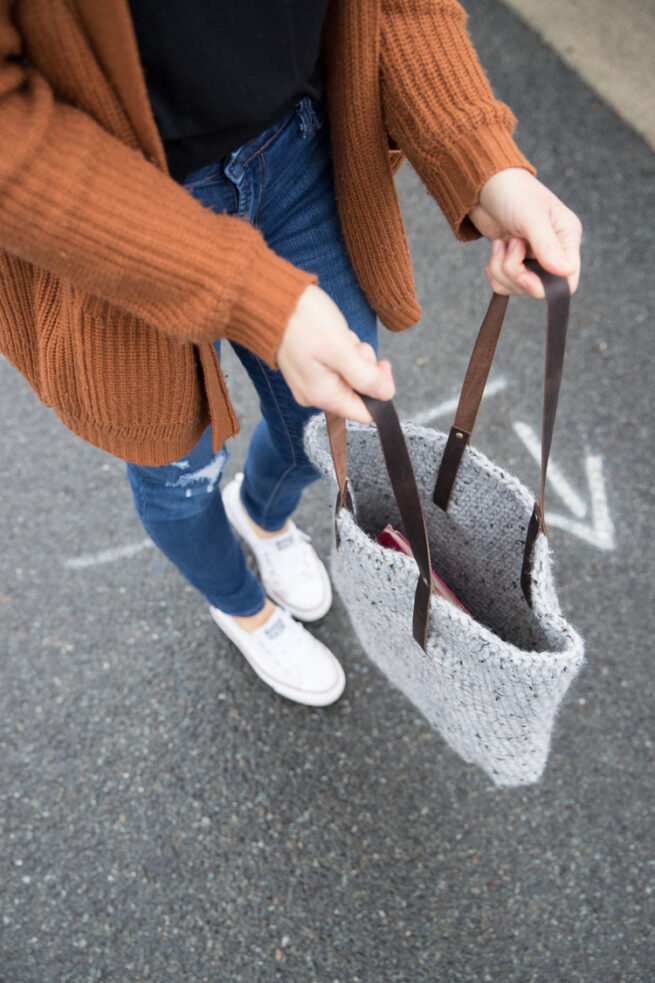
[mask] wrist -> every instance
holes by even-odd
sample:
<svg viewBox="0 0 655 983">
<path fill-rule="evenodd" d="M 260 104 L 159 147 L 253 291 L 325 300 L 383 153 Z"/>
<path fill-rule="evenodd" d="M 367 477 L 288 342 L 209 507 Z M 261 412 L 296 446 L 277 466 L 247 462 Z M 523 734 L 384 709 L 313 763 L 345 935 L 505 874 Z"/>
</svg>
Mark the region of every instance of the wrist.
<svg viewBox="0 0 655 983">
<path fill-rule="evenodd" d="M 277 351 L 286 328 L 308 286 L 317 283 L 317 275 L 301 270 L 278 255 L 266 245 L 262 239 L 249 264 L 248 275 L 233 306 L 226 334 L 232 340 L 246 347 L 273 368 L 277 368 Z"/>
<path fill-rule="evenodd" d="M 520 187 L 534 186 L 539 183 L 533 173 L 526 168 L 513 166 L 513 167 L 504 168 L 496 172 L 487 179 L 480 190 L 477 204 L 488 211 L 499 197 L 509 193 L 515 194 Z"/>
</svg>

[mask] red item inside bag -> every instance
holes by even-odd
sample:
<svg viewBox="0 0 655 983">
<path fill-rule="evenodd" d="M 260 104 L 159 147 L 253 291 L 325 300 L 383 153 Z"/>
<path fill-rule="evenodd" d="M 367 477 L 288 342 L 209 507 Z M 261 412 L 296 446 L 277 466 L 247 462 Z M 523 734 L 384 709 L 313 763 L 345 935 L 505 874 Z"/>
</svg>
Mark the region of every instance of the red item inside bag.
<svg viewBox="0 0 655 983">
<path fill-rule="evenodd" d="M 377 537 L 377 541 L 381 546 L 400 552 L 409 557 L 414 557 L 409 543 L 405 536 L 388 524 Z M 432 579 L 434 590 L 442 597 L 456 606 L 465 613 L 470 614 L 467 610 L 438 575 L 432 570 Z"/>
</svg>

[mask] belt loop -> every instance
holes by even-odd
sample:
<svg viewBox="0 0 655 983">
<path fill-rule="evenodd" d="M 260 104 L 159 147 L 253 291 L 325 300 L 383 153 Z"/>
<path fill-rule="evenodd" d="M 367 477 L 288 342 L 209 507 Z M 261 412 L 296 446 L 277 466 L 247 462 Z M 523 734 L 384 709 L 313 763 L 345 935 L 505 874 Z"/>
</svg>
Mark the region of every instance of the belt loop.
<svg viewBox="0 0 655 983">
<path fill-rule="evenodd" d="M 242 177 L 244 169 L 240 159 L 239 159 L 241 148 L 229 154 L 223 165 L 223 174 L 235 183 L 238 183 Z"/>
<path fill-rule="evenodd" d="M 300 120 L 300 128 L 302 138 L 309 138 L 319 127 L 318 118 L 316 114 L 310 97 L 306 96 L 295 106 Z"/>
</svg>

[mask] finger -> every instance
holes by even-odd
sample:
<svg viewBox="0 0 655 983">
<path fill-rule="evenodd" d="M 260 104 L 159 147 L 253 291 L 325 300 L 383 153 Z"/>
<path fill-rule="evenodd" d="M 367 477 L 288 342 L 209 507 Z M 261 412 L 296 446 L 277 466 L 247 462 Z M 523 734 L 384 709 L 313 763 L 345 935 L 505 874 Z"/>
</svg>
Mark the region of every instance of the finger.
<svg viewBox="0 0 655 983">
<path fill-rule="evenodd" d="M 526 244 L 524 240 L 515 237 L 507 244 L 503 243 L 503 250 L 497 250 L 493 255 L 487 274 L 489 280 L 495 292 L 507 295 L 526 295 L 543 299 L 545 295 L 544 289 L 539 277 L 525 268 L 524 261 L 526 253 Z"/>
<path fill-rule="evenodd" d="M 577 290 L 579 285 L 580 277 L 580 271 L 577 271 L 575 274 L 567 278 L 571 294 L 574 294 Z"/>
<path fill-rule="evenodd" d="M 525 236 L 530 245 L 531 251 L 542 266 L 548 271 L 556 275 L 568 277 L 574 275 L 576 271 L 576 266 L 560 240 L 550 216 L 547 212 L 540 211 L 538 215 L 531 217 L 524 230 Z"/>
<path fill-rule="evenodd" d="M 393 382 L 388 371 L 384 370 L 377 362 L 371 363 L 360 355 L 359 348 L 346 348 L 336 352 L 328 350 L 322 363 L 330 370 L 338 374 L 346 385 L 352 389 L 376 398 L 387 399 L 393 395 Z"/>
<path fill-rule="evenodd" d="M 498 239 L 493 242 L 490 261 L 485 271 L 489 282 L 493 290 L 497 293 L 505 295 L 511 294 L 524 293 L 523 287 L 515 282 L 509 277 L 504 268 L 507 257 L 507 245 L 502 239 Z"/>
<path fill-rule="evenodd" d="M 574 271 L 566 277 L 571 294 L 575 293 L 579 284 L 580 274 L 580 246 L 582 227 L 576 215 L 567 209 L 567 223 L 563 226 L 562 230 L 557 232 L 559 243 L 567 257 L 568 265 Z M 539 279 L 536 274 L 527 271 L 519 276 L 519 281 L 526 287 L 526 291 L 533 296 L 544 297 L 544 291 Z M 533 249 L 529 249 L 528 255 L 539 258 Z M 551 267 L 550 272 L 555 272 Z M 556 275 L 564 275 L 560 273 Z"/>
<path fill-rule="evenodd" d="M 332 411 L 346 419 L 349 419 L 362 424 L 371 424 L 373 419 L 362 399 L 348 387 L 344 385 L 344 388 L 335 397 Z"/>
<path fill-rule="evenodd" d="M 296 378 L 287 381 L 294 400 L 302 407 L 328 411 L 364 424 L 372 423 L 372 419 L 363 402 L 340 376 L 330 368 L 315 362 L 311 374 L 304 372 Z"/>
<path fill-rule="evenodd" d="M 318 383 L 316 392 L 312 403 L 322 409 L 327 410 L 345 418 L 364 424 L 370 424 L 373 419 L 362 400 L 345 380 L 327 368 L 324 374 Z"/>
<path fill-rule="evenodd" d="M 361 341 L 355 333 L 351 331 L 350 333 L 356 344 L 356 348 L 358 353 L 364 360 L 373 365 L 377 364 L 380 369 L 388 374 L 391 369 L 389 361 L 382 361 L 378 362 L 377 353 L 371 344 L 366 342 Z"/>
<path fill-rule="evenodd" d="M 571 263 L 573 271 L 567 278 L 572 294 L 576 291 L 579 283 L 581 262 L 580 255 L 580 248 L 582 236 L 582 226 L 578 217 L 567 209 L 563 220 L 565 224 L 558 234 L 559 239 L 566 254 Z"/>
<path fill-rule="evenodd" d="M 377 363 L 379 368 L 382 372 L 388 384 L 385 390 L 385 395 L 378 394 L 378 399 L 391 399 L 395 394 L 395 386 L 391 364 L 388 360 L 382 360 Z"/>
<path fill-rule="evenodd" d="M 511 287 L 511 293 L 516 295 L 527 294 L 534 297 L 543 298 L 545 294 L 541 281 L 537 275 L 526 270 L 524 263 L 526 255 L 526 244 L 524 240 L 517 238 L 512 238 L 509 243 L 503 265 L 503 272 Z"/>
<path fill-rule="evenodd" d="M 578 287 L 580 279 L 580 261 L 579 248 L 577 249 L 567 250 L 567 252 L 572 258 L 575 268 L 574 273 L 568 276 L 567 279 L 571 294 L 575 293 Z"/>
<path fill-rule="evenodd" d="M 391 389 L 387 398 L 391 398 L 395 392 L 395 387 L 393 383 L 393 379 L 391 365 L 388 360 L 382 360 L 378 361 L 375 349 L 369 343 L 360 342 L 359 349 L 359 353 L 371 364 L 377 364 L 378 368 L 383 372 L 386 378 L 391 384 Z"/>
<path fill-rule="evenodd" d="M 358 351 L 361 357 L 371 364 L 377 363 L 377 356 L 373 347 L 369 343 L 359 342 L 358 347 Z"/>
</svg>

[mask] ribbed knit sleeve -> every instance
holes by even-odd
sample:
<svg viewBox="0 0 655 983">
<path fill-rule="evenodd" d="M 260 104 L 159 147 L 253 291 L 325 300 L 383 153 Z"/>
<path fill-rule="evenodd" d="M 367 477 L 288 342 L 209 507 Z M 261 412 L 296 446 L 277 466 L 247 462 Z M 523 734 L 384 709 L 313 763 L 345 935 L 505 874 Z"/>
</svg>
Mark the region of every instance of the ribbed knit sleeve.
<svg viewBox="0 0 655 983">
<path fill-rule="evenodd" d="M 304 288 L 318 279 L 276 255 L 266 244 L 260 232 L 242 218 L 213 214 L 148 160 L 103 129 L 88 114 L 55 99 L 45 79 L 21 63 L 20 38 L 9 21 L 7 0 L 0 1 L 0 248 L 37 266 L 181 339 L 202 342 L 226 336 L 242 344 L 273 366 L 284 328 Z"/>
<path fill-rule="evenodd" d="M 464 240 L 480 235 L 466 216 L 476 203 L 483 185 L 494 173 L 509 167 L 523 167 L 534 173 L 534 169 L 520 152 L 511 137 L 516 122 L 509 109 L 495 99 L 467 34 L 465 10 L 454 0 L 382 0 L 381 59 L 383 109 L 387 131 L 407 157 L 444 212 L 457 237 Z"/>
</svg>

